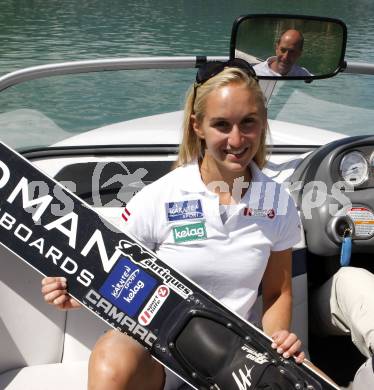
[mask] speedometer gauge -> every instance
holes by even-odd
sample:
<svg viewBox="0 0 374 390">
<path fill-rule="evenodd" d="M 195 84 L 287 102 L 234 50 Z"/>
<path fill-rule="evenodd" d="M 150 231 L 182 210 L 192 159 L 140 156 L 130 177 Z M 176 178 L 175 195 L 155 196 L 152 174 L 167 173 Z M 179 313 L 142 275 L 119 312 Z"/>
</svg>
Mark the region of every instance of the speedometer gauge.
<svg viewBox="0 0 374 390">
<path fill-rule="evenodd" d="M 368 170 L 369 172 L 368 164 L 365 158 L 361 153 L 357 151 L 353 151 L 345 155 L 342 159 L 340 163 L 340 173 L 343 179 L 348 183 L 355 185 L 359 185 L 363 183 L 367 180 L 368 176 Z"/>
<path fill-rule="evenodd" d="M 371 155 L 370 160 L 370 167 L 373 168 L 374 168 L 374 151 Z"/>
</svg>

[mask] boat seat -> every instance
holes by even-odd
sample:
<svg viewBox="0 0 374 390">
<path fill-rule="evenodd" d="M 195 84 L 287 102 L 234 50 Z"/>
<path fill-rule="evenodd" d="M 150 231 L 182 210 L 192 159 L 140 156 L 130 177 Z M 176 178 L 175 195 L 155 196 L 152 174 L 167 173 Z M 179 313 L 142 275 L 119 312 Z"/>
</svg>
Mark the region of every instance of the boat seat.
<svg viewBox="0 0 374 390">
<path fill-rule="evenodd" d="M 59 390 L 68 389 L 70 390 L 87 389 L 87 361 L 79 361 L 77 362 L 71 362 L 50 364 L 36 365 L 10 370 L 0 375 L 0 388 L 5 390 Z"/>
<path fill-rule="evenodd" d="M 40 291 L 42 276 L 13 254 L 0 245 L 0 297 L 0 389 L 15 390 L 40 390 L 44 389 L 65 390 L 78 390 L 86 388 L 87 368 L 87 362 L 90 352 L 96 340 L 110 327 L 87 310 L 60 311 L 45 303 Z"/>
</svg>

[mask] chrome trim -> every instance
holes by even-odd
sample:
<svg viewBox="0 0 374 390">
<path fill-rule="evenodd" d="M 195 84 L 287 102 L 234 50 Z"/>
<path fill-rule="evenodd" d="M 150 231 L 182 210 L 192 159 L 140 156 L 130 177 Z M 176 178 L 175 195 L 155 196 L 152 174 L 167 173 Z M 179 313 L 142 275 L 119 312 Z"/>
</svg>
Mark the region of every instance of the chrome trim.
<svg viewBox="0 0 374 390">
<path fill-rule="evenodd" d="M 139 69 L 172 69 L 195 68 L 197 63 L 201 60 L 202 57 L 190 56 L 180 57 L 143 57 L 121 58 L 111 58 L 92 60 L 87 60 L 48 64 L 25 68 L 3 75 L 0 79 L 0 91 L 23 82 L 52 76 L 93 72 L 122 70 Z M 216 56 L 218 57 L 204 57 L 207 61 L 216 60 L 227 60 L 228 57 Z"/>
<path fill-rule="evenodd" d="M 344 69 L 343 73 L 359 74 L 363 74 L 374 75 L 374 64 L 368 63 L 352 62 L 348 62 L 347 65 L 346 69 Z"/>
</svg>

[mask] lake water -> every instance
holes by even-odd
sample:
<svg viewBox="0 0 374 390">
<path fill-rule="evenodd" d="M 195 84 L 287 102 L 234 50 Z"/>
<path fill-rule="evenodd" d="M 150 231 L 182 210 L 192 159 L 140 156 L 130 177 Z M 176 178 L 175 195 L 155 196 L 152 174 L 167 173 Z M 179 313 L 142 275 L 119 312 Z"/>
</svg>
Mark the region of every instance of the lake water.
<svg viewBox="0 0 374 390">
<path fill-rule="evenodd" d="M 232 1 L 214 0 L 142 0 L 79 0 L 1 0 L 0 27 L 0 75 L 20 68 L 54 62 L 109 57 L 187 55 L 228 55 L 232 22 L 238 15 L 250 13 L 288 13 L 327 16 L 341 18 L 348 26 L 347 61 L 374 62 L 374 3 L 370 0 L 319 0 L 307 1 L 273 0 L 269 1 L 236 0 Z M 182 74 L 178 72 L 155 71 L 150 78 L 149 73 L 141 72 L 127 79 L 108 75 L 101 79 L 94 75 L 76 76 L 67 81 L 62 77 L 57 81 L 30 82 L 24 87 L 14 87 L 0 94 L 0 114 L 18 108 L 39 110 L 67 132 L 76 132 L 109 123 L 181 108 L 185 91 L 195 75 L 192 70 Z M 350 76 L 342 74 L 332 79 L 317 81 L 307 85 L 301 82 L 284 84 L 278 88 L 271 102 L 269 112 L 269 117 L 306 124 L 311 124 L 350 134 L 373 133 L 374 114 L 374 77 L 364 76 Z M 0 139 L 10 130 L 3 126 L 9 119 L 0 122 Z M 343 104 L 349 106 L 351 110 L 341 109 Z M 109 93 L 114 93 L 114 97 L 109 98 Z M 283 104 L 287 98 L 290 104 Z M 320 99 L 328 100 L 327 104 Z"/>
</svg>

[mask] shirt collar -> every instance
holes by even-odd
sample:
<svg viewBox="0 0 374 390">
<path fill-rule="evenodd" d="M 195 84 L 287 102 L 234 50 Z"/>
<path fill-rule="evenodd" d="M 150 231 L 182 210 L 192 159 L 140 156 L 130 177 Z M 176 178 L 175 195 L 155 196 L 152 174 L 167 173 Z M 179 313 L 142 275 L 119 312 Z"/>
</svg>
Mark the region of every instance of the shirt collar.
<svg viewBox="0 0 374 390">
<path fill-rule="evenodd" d="M 270 65 L 275 61 L 277 57 L 275 56 L 271 56 L 273 57 L 269 57 L 266 61 L 266 64 L 269 71 L 271 73 L 276 76 L 281 76 L 281 74 L 277 72 L 276 72 L 272 69 Z"/>
<path fill-rule="evenodd" d="M 200 172 L 198 163 L 194 162 L 181 167 L 180 176 L 179 174 L 180 186 L 181 190 L 187 193 L 211 193 L 206 186 L 202 180 Z M 264 176 L 260 169 L 254 161 L 251 161 L 249 165 L 251 172 L 251 182 L 260 182 L 264 181 Z"/>
<path fill-rule="evenodd" d="M 269 57 L 266 61 L 266 64 L 269 71 L 273 73 L 274 75 L 279 76 L 283 76 L 279 73 L 274 71 L 270 66 L 276 59 L 278 57 L 274 56 L 271 56 L 273 57 Z M 291 68 L 287 74 L 284 76 L 298 76 L 297 72 L 298 66 L 295 64 L 293 64 Z"/>
</svg>

